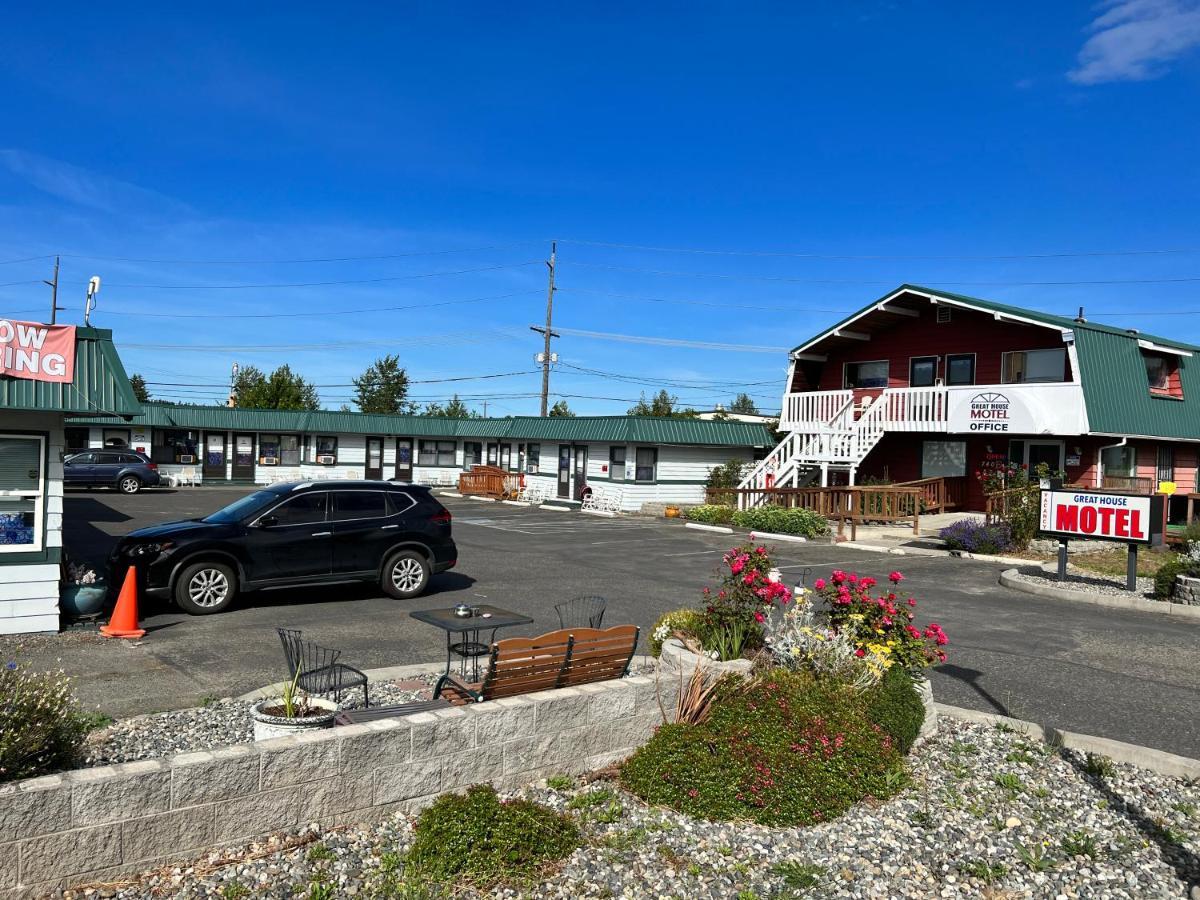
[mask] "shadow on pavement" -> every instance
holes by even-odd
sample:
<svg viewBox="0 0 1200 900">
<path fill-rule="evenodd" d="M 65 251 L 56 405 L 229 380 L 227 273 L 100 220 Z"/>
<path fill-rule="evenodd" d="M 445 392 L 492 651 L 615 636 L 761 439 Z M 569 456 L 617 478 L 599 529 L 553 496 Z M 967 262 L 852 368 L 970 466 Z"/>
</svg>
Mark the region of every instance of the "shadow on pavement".
<svg viewBox="0 0 1200 900">
<path fill-rule="evenodd" d="M 950 664 L 944 664 L 936 667 L 934 671 L 964 683 L 973 690 L 1000 715 L 1011 717 L 1010 711 L 988 691 L 978 683 L 978 679 L 984 674 L 980 671 Z"/>
</svg>

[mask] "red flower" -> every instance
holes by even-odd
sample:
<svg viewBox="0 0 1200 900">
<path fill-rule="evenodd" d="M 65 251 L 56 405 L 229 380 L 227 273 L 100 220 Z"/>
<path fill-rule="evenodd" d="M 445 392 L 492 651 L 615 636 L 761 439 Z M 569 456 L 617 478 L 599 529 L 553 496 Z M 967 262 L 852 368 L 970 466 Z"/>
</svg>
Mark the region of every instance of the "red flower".
<svg viewBox="0 0 1200 900">
<path fill-rule="evenodd" d="M 888 577 L 891 582 L 895 584 L 899 584 L 905 577 L 898 571 L 894 571 L 889 573 Z"/>
<path fill-rule="evenodd" d="M 765 617 L 761 611 L 757 611 L 754 613 L 754 617 L 757 622 L 761 624 L 765 621 Z"/>
<path fill-rule="evenodd" d="M 814 589 L 819 591 L 824 589 L 826 586 L 826 581 L 822 578 L 818 578 L 814 583 Z"/>
<path fill-rule="evenodd" d="M 856 657 L 862 658 L 866 655 L 864 648 L 858 648 L 855 652 Z"/>
</svg>

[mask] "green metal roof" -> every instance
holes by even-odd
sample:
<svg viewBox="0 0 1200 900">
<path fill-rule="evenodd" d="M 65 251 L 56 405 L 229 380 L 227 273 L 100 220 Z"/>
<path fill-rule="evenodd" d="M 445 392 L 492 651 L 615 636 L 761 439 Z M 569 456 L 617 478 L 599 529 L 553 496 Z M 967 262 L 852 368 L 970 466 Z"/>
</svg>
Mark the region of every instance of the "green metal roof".
<svg viewBox="0 0 1200 900">
<path fill-rule="evenodd" d="M 370 414 L 324 410 L 312 411 L 266 410 L 212 406 L 177 405 L 159 402 L 145 403 L 132 423 L 149 427 L 322 434 L 344 433 L 456 438 L 481 438 L 583 442 L 676 444 L 751 448 L 771 446 L 774 442 L 770 430 L 762 424 L 731 421 L 622 416 L 561 418 L 522 417 L 455 419 L 437 417 Z M 74 424 L 103 424 L 113 421 L 109 416 L 80 416 L 72 419 Z"/>
<path fill-rule="evenodd" d="M 883 301 L 907 289 L 1073 332 L 1090 433 L 1200 440 L 1200 347 L 1173 339 L 1089 321 L 1084 321 L 917 285 L 904 284 L 821 333 L 823 337 L 869 311 Z M 1179 370 L 1183 393 L 1183 400 L 1150 394 L 1139 340 L 1196 354 L 1179 358 Z M 814 343 L 812 338 L 795 349 Z"/>
<path fill-rule="evenodd" d="M 76 331 L 74 378 L 71 383 L 56 383 L 0 376 L 0 409 L 16 409 L 71 413 L 101 413 L 127 417 L 139 413 L 141 408 L 133 392 L 124 368 L 113 344 L 111 330 L 79 327 Z"/>
</svg>

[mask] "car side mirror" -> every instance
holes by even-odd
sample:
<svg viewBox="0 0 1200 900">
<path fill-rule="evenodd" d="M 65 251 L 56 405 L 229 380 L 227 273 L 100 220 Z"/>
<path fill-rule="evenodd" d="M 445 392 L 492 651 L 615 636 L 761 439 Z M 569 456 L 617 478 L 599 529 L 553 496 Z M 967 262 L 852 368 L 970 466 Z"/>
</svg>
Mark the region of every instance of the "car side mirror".
<svg viewBox="0 0 1200 900">
<path fill-rule="evenodd" d="M 278 517 L 274 515 L 268 515 L 259 519 L 257 524 L 261 527 L 268 528 L 278 525 Z"/>
</svg>

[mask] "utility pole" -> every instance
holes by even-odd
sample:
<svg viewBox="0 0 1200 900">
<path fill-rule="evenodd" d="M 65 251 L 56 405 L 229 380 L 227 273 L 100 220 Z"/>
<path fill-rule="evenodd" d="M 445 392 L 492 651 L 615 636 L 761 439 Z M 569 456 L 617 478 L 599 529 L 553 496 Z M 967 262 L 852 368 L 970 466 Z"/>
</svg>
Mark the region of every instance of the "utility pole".
<svg viewBox="0 0 1200 900">
<path fill-rule="evenodd" d="M 546 263 L 548 267 L 548 287 L 546 321 L 544 329 L 532 325 L 530 329 L 544 335 L 544 349 L 541 355 L 542 369 L 542 381 L 540 415 L 545 418 L 548 414 L 548 404 L 551 357 L 551 338 L 561 336 L 552 331 L 553 302 L 555 287 L 556 242 L 552 242 L 550 259 Z"/>
<path fill-rule="evenodd" d="M 488 404 L 487 400 L 483 400 L 483 417 L 486 418 L 487 416 L 487 410 Z"/>
<path fill-rule="evenodd" d="M 60 257 L 56 255 L 53 280 L 43 280 L 43 283 L 52 288 L 52 304 L 50 322 L 51 326 L 56 323 L 56 315 L 57 311 L 66 309 L 57 306 L 57 297 L 59 277 L 60 261 Z"/>
</svg>

